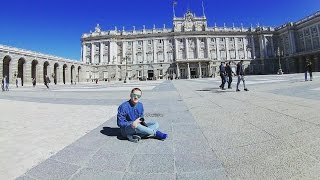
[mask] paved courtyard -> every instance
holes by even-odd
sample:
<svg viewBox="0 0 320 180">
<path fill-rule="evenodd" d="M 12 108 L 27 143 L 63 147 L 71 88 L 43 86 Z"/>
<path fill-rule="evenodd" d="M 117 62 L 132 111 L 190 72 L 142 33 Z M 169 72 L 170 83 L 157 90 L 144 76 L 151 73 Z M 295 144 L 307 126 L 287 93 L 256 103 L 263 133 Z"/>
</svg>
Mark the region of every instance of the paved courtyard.
<svg viewBox="0 0 320 180">
<path fill-rule="evenodd" d="M 231 90 L 222 91 L 218 88 L 220 80 L 217 78 L 165 81 L 130 82 L 126 84 L 120 83 L 86 83 L 74 85 L 51 86 L 49 90 L 42 85 L 13 88 L 8 92 L 0 92 L 0 179 L 40 180 L 55 179 L 157 179 L 246 179 L 320 179 L 320 94 L 320 73 L 314 73 L 314 81 L 304 81 L 304 74 L 253 76 L 246 76 L 248 92 L 243 91 L 235 92 L 235 78 Z M 145 139 L 135 144 L 120 137 L 116 122 L 117 106 L 129 98 L 129 91 L 134 87 L 140 87 L 143 91 L 142 100 L 145 108 L 146 120 L 155 120 L 159 122 L 161 130 L 169 134 L 169 138 L 164 141 L 153 139 Z"/>
</svg>

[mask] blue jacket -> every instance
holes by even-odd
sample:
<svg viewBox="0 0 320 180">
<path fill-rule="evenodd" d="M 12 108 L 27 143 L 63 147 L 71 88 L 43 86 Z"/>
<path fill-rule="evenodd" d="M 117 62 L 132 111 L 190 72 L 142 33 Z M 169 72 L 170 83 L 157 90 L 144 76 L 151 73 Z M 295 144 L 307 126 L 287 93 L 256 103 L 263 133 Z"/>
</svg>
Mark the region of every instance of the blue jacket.
<svg viewBox="0 0 320 180">
<path fill-rule="evenodd" d="M 143 117 L 144 115 L 144 111 L 143 104 L 140 102 L 139 102 L 135 105 L 132 104 L 131 105 L 130 100 L 121 104 L 118 109 L 117 120 L 117 124 L 120 128 L 124 128 L 131 125 L 133 121 L 140 117 Z"/>
</svg>

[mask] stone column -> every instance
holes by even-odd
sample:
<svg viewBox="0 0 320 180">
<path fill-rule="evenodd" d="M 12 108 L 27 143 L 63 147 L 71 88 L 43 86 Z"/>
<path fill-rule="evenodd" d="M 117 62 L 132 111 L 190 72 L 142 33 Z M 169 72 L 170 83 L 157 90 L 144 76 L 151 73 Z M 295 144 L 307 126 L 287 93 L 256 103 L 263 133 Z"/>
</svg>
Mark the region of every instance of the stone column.
<svg viewBox="0 0 320 180">
<path fill-rule="evenodd" d="M 94 43 L 91 43 L 91 63 L 94 63 L 94 51 L 95 53 L 94 49 L 95 51 L 95 47 Z"/>
<path fill-rule="evenodd" d="M 188 38 L 183 39 L 185 40 L 185 59 L 188 59 L 189 57 L 189 51 Z"/>
<path fill-rule="evenodd" d="M 31 83 L 32 81 L 32 76 L 31 78 L 32 68 L 31 70 L 32 65 L 32 61 L 30 61 L 30 62 L 26 60 L 26 62 L 24 64 L 24 76 L 23 74 L 24 78 L 24 85 L 31 84 L 33 83 Z"/>
<path fill-rule="evenodd" d="M 137 54 L 136 50 L 137 46 L 136 48 L 137 42 L 138 41 L 132 41 L 132 53 L 133 51 L 132 58 L 132 62 L 133 64 L 137 64 L 137 59 L 136 54 Z"/>
<path fill-rule="evenodd" d="M 201 66 L 201 62 L 199 62 L 199 78 L 202 78 L 202 71 Z"/>
<path fill-rule="evenodd" d="M 265 50 L 264 52 L 265 49 L 264 42 L 265 44 L 264 37 L 265 36 L 261 35 L 259 36 L 259 40 L 260 54 L 260 59 L 264 59 L 265 55 Z"/>
<path fill-rule="evenodd" d="M 167 51 L 168 41 L 167 39 L 163 39 L 163 60 L 165 63 L 168 62 L 168 55 Z"/>
<path fill-rule="evenodd" d="M 294 54 L 296 51 L 295 38 L 294 31 L 290 30 L 289 33 L 289 41 L 291 49 L 291 52 L 289 53 Z"/>
<path fill-rule="evenodd" d="M 238 41 L 239 39 L 235 37 L 234 41 L 235 45 L 234 43 L 235 47 L 235 59 L 240 59 L 239 56 L 239 51 L 238 53 L 239 50 L 238 45 Z"/>
<path fill-rule="evenodd" d="M 200 57 L 200 47 L 199 38 L 196 37 L 196 54 L 197 54 L 195 58 L 195 59 L 199 59 Z"/>
<path fill-rule="evenodd" d="M 188 64 L 187 62 L 188 74 L 188 79 L 191 79 L 191 75 L 189 62 Z"/>
<path fill-rule="evenodd" d="M 146 63 L 147 61 L 146 52 L 147 54 L 147 45 L 148 41 L 146 40 L 144 40 L 143 43 L 143 63 Z"/>
<path fill-rule="evenodd" d="M 180 79 L 180 74 L 179 63 L 176 63 L 177 73 L 176 71 L 177 74 L 175 75 L 179 78 L 177 79 Z"/>
<path fill-rule="evenodd" d="M 153 62 L 156 63 L 157 63 L 157 49 L 155 41 L 156 41 L 158 40 L 153 40 Z"/>
<path fill-rule="evenodd" d="M 39 62 L 37 66 L 36 67 L 36 80 L 37 84 L 41 83 L 42 84 L 44 83 L 43 76 L 43 63 L 41 61 L 37 61 Z"/>
<path fill-rule="evenodd" d="M 10 61 L 9 70 L 9 84 L 14 84 L 15 86 L 15 82 L 18 74 L 18 61 L 14 61 L 12 60 Z M 1 69 L 3 67 L 2 65 Z M 15 75 L 17 76 L 14 76 Z"/>
<path fill-rule="evenodd" d="M 213 75 L 211 76 L 213 77 L 214 76 L 213 73 L 212 69 L 213 67 L 213 62 L 210 61 L 209 64 L 209 76 Z"/>
<path fill-rule="evenodd" d="M 248 59 L 248 55 L 247 48 L 248 43 L 247 38 L 243 38 L 243 48 L 244 46 L 243 50 L 244 48 L 244 53 L 245 59 Z"/>
<path fill-rule="evenodd" d="M 219 60 L 220 62 L 221 58 L 220 50 L 219 43 L 220 41 L 219 40 L 221 39 L 217 38 L 216 39 L 216 50 L 217 60 Z"/>
<path fill-rule="evenodd" d="M 271 50 L 272 56 L 275 56 L 275 52 L 273 51 L 275 51 L 274 46 L 274 44 L 272 36 L 270 37 L 271 39 L 271 46 L 272 52 Z"/>
<path fill-rule="evenodd" d="M 86 46 L 84 42 L 82 45 L 82 62 L 86 63 Z"/>
<path fill-rule="evenodd" d="M 125 64 L 125 60 L 124 59 L 126 55 L 126 48 L 127 42 L 122 42 L 122 56 L 120 60 L 120 64 Z"/>
<path fill-rule="evenodd" d="M 251 38 L 252 48 L 252 59 L 256 59 L 255 50 L 255 44 L 254 37 L 252 34 Z"/>
<path fill-rule="evenodd" d="M 104 47 L 103 49 L 104 46 L 104 43 L 102 42 L 100 42 L 100 60 L 99 64 L 103 64 L 105 61 L 103 57 L 105 56 L 103 56 L 104 52 L 103 54 L 104 51 Z"/>
<path fill-rule="evenodd" d="M 208 54 L 210 54 L 209 47 L 209 38 L 204 39 L 206 40 L 206 54 L 205 58 L 209 59 L 210 55 Z"/>
<path fill-rule="evenodd" d="M 61 72 L 60 64 L 59 67 L 56 68 L 56 74 L 57 84 L 61 84 L 61 77 L 60 72 L 61 74 L 60 70 Z"/>
<path fill-rule="evenodd" d="M 225 39 L 225 46 L 226 56 L 226 60 L 230 60 L 229 46 L 229 39 L 227 36 Z"/>
<path fill-rule="evenodd" d="M 178 48 L 178 43 L 177 39 L 174 39 L 174 51 L 175 55 L 174 53 L 175 59 L 176 61 L 178 58 L 178 50 L 179 46 Z"/>
</svg>

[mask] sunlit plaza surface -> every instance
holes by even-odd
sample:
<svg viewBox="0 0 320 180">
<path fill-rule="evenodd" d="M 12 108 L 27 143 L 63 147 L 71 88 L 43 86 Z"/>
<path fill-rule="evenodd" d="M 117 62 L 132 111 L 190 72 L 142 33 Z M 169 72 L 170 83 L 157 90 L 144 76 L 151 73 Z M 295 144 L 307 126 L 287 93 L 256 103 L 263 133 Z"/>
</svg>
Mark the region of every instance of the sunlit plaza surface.
<svg viewBox="0 0 320 180">
<path fill-rule="evenodd" d="M 304 74 L 254 76 L 246 76 L 246 84 L 249 91 L 245 92 L 241 83 L 240 92 L 236 92 L 236 76 L 233 80 L 232 89 L 220 90 L 220 81 L 219 77 L 184 80 L 173 80 L 114 82 L 82 83 L 74 85 L 51 85 L 49 90 L 42 84 L 17 88 L 10 84 L 10 91 L 0 93 L 0 160 L 0 179 L 140 179 L 247 179 L 320 179 L 320 173 L 320 105 L 320 86 L 319 73 L 314 73 L 314 81 L 304 81 Z M 146 120 L 155 120 L 159 122 L 161 130 L 170 136 L 164 141 L 153 139 L 144 139 L 135 144 L 121 138 L 116 123 L 117 108 L 122 102 L 129 99 L 129 91 L 135 87 L 140 87 L 143 92 L 141 100 L 144 104 Z"/>
</svg>

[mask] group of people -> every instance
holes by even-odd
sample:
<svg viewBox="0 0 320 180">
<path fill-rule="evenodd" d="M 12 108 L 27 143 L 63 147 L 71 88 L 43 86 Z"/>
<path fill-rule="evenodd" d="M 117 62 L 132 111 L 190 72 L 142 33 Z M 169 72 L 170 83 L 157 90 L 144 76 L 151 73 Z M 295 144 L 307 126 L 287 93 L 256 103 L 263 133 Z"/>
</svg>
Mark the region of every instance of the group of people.
<svg viewBox="0 0 320 180">
<path fill-rule="evenodd" d="M 225 62 L 221 62 L 221 64 L 219 67 L 219 71 L 221 79 L 221 82 L 220 89 L 225 90 L 225 84 L 227 81 L 228 85 L 228 89 L 231 89 L 232 77 L 236 75 L 238 79 L 237 84 L 236 90 L 237 92 L 240 91 L 239 86 L 241 81 L 243 82 L 244 90 L 244 91 L 248 91 L 248 90 L 245 85 L 244 70 L 243 64 L 243 60 L 241 60 L 237 65 L 236 69 L 236 73 L 233 72 L 230 62 L 227 62 L 225 65 Z"/>
</svg>

